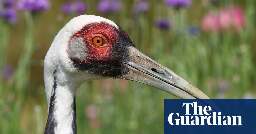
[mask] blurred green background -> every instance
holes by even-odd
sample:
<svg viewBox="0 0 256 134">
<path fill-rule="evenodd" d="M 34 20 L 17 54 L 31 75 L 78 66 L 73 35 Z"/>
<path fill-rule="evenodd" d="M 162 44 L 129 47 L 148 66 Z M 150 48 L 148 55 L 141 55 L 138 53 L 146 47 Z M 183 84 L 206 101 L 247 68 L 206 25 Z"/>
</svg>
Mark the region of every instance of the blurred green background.
<svg viewBox="0 0 256 134">
<path fill-rule="evenodd" d="M 0 134 L 20 134 L 36 134 L 43 133 L 44 127 L 47 117 L 47 107 L 43 79 L 43 59 L 55 35 L 69 19 L 80 14 L 95 14 L 111 19 L 127 31 L 138 49 L 172 70 L 201 89 L 212 98 L 256 98 L 256 27 L 256 0 L 181 0 L 178 4 L 170 0 L 82 0 L 60 1 L 35 0 L 33 6 L 23 5 L 25 0 L 0 0 L 0 105 Z M 176 98 L 148 86 L 131 82 L 116 80 L 98 80 L 85 82 L 77 92 L 77 115 L 78 133 L 105 134 L 128 134 L 132 133 L 149 134 L 163 133 L 163 98 Z M 47 3 L 36 5 L 40 1 L 46 1 Z"/>
</svg>

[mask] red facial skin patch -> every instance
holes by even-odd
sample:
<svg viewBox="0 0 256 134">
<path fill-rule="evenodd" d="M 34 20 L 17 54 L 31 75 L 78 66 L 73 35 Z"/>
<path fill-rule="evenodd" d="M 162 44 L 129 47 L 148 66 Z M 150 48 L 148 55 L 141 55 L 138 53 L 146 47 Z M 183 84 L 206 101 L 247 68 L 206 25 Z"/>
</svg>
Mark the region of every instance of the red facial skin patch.
<svg viewBox="0 0 256 134">
<path fill-rule="evenodd" d="M 117 40 L 118 34 L 118 32 L 116 28 L 108 24 L 101 22 L 103 23 L 96 23 L 90 24 L 86 26 L 82 29 L 73 35 L 72 38 L 77 37 L 82 38 L 83 40 L 86 45 L 87 51 L 87 55 L 86 59 L 83 60 L 85 61 L 79 61 L 81 62 L 100 61 L 106 61 L 110 59 L 111 58 L 112 50 L 113 46 Z M 93 40 L 95 37 L 99 37 L 103 39 L 103 41 L 104 45 L 100 46 L 96 45 L 93 41 Z"/>
</svg>

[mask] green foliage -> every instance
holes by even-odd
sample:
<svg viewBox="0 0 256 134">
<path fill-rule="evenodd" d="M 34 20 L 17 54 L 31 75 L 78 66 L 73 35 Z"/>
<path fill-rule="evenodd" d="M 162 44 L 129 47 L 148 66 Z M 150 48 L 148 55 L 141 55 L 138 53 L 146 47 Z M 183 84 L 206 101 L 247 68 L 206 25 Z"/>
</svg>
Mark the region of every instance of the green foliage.
<svg viewBox="0 0 256 134">
<path fill-rule="evenodd" d="M 247 21 L 247 27 L 239 33 L 233 32 L 207 33 L 201 32 L 197 35 L 192 35 L 187 32 L 188 26 L 196 24 L 199 25 L 200 17 L 196 14 L 191 13 L 191 11 L 197 13 L 203 10 L 201 5 L 197 5 L 189 10 L 177 11 L 173 9 L 169 9 L 165 5 L 151 1 L 149 12 L 139 15 L 135 17 L 129 9 L 134 4 L 126 1 L 122 12 L 104 16 L 113 20 L 122 26 L 130 35 L 139 49 L 186 79 L 190 81 L 201 89 L 212 98 L 242 98 L 249 95 L 255 97 L 256 92 L 255 57 L 255 11 L 256 7 L 251 0 L 247 0 L 244 4 Z M 11 64 L 15 65 L 15 72 L 12 78 L 7 80 L 0 78 L 0 134 L 30 133 L 37 134 L 42 133 L 45 124 L 47 113 L 46 101 L 44 95 L 43 81 L 40 77 L 41 84 L 37 84 L 35 80 L 42 71 L 35 72 L 31 75 L 32 65 L 36 64 L 42 70 L 41 64 L 46 50 L 41 48 L 48 48 L 55 34 L 58 30 L 70 17 L 65 17 L 60 23 L 59 20 L 53 21 L 54 24 L 49 24 L 50 19 L 55 19 L 58 13 L 54 10 L 41 16 L 32 17 L 30 13 L 25 13 L 25 29 L 22 34 L 17 35 L 14 28 L 19 26 L 12 26 L 0 21 L 0 69 L 3 70 L 4 64 Z M 129 82 L 128 84 L 117 80 L 110 81 L 90 81 L 81 86 L 77 94 L 77 99 L 78 133 L 105 134 L 111 134 L 115 133 L 126 134 L 134 133 L 147 134 L 152 134 L 163 133 L 163 98 L 176 98 L 161 92 L 155 92 L 154 88 L 136 83 Z M 177 24 L 167 31 L 159 30 L 154 25 L 154 21 L 161 16 L 171 20 Z M 21 55 L 15 58 L 15 63 L 8 61 L 8 59 L 13 59 L 13 55 L 8 53 L 15 53 L 14 50 L 10 50 L 16 39 L 18 40 L 22 38 L 23 42 L 15 42 L 22 45 Z M 88 118 L 88 108 L 96 109 L 97 117 L 93 119 Z M 87 14 L 94 14 L 96 9 L 90 8 Z M 36 53 L 41 53 L 40 59 L 33 57 Z M 44 30 L 39 26 L 50 27 L 50 30 Z M 46 46 L 42 47 L 40 42 L 48 43 Z M 87 3 L 95 5 L 95 1 Z M 219 5 L 227 5 L 226 1 Z"/>
</svg>

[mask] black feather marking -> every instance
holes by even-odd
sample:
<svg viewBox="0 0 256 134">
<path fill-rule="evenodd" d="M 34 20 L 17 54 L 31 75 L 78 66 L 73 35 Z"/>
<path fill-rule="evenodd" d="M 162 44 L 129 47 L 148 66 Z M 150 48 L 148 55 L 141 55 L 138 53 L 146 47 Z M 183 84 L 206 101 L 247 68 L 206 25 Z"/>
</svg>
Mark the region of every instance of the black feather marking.
<svg viewBox="0 0 256 134">
<path fill-rule="evenodd" d="M 77 132 L 76 118 L 76 99 L 74 96 L 73 102 L 73 106 L 72 104 L 73 110 L 73 119 L 72 124 L 73 134 L 76 134 Z"/>
<path fill-rule="evenodd" d="M 54 129 L 57 125 L 56 121 L 55 121 L 54 117 L 53 113 L 54 114 L 55 105 L 56 95 L 57 83 L 56 72 L 57 72 L 55 69 L 53 73 L 54 79 L 52 94 L 50 100 L 50 105 L 48 113 L 48 117 L 46 125 L 44 134 L 52 134 L 56 133 L 54 131 Z"/>
</svg>

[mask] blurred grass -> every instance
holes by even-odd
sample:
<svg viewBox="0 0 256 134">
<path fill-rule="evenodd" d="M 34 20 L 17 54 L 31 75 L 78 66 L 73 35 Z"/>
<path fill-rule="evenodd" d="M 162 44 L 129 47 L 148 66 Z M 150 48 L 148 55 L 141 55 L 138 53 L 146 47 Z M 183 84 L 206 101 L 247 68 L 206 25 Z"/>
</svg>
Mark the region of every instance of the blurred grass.
<svg viewBox="0 0 256 134">
<path fill-rule="evenodd" d="M 111 19 L 118 23 L 122 28 L 128 32 L 138 48 L 145 53 L 193 83 L 213 98 L 242 98 L 248 96 L 255 97 L 256 91 L 256 56 L 255 33 L 256 29 L 255 24 L 256 18 L 255 16 L 256 2 L 252 0 L 239 1 L 239 0 L 220 1 L 219 6 L 215 7 L 207 6 L 194 2 L 192 7 L 182 11 L 178 11 L 166 7 L 163 2 L 154 1 L 150 1 L 150 10 L 146 13 L 135 16 L 131 11 L 134 1 L 123 1 L 123 8 L 121 12 L 106 15 L 97 13 L 96 8 L 97 1 L 87 0 L 86 2 L 91 8 L 88 9 L 87 14 L 97 14 Z M 47 109 L 44 91 L 42 67 L 42 62 L 45 54 L 55 35 L 58 31 L 72 16 L 66 16 L 61 13 L 59 9 L 60 5 L 65 0 L 53 2 L 50 10 L 32 18 L 29 13 L 20 13 L 19 23 L 11 26 L 0 20 L 0 68 L 3 69 L 4 65 L 12 65 L 14 68 L 13 78 L 6 80 L 0 77 L 0 133 L 5 134 L 19 133 L 34 134 L 42 133 L 44 128 L 47 114 Z M 153 88 L 140 84 L 115 80 L 111 81 L 101 80 L 103 81 L 90 81 L 83 84 L 78 91 L 77 98 L 78 133 L 106 134 L 115 133 L 127 134 L 132 133 L 150 134 L 163 133 L 163 98 L 175 98 L 162 92 L 155 92 Z M 192 35 L 188 33 L 187 28 L 193 25 L 200 25 L 200 20 L 203 14 L 209 10 L 213 10 L 219 7 L 223 7 L 231 4 L 238 4 L 244 7 L 247 20 L 246 28 L 238 33 L 231 32 L 211 33 L 207 33 L 201 32 L 197 35 Z M 175 23 L 169 31 L 160 30 L 154 26 L 154 21 L 160 18 L 166 18 Z M 97 111 L 97 118 L 92 120 L 86 115 L 90 106 Z"/>
</svg>

